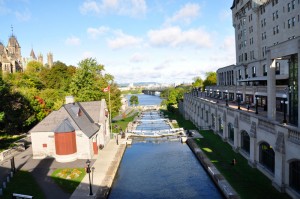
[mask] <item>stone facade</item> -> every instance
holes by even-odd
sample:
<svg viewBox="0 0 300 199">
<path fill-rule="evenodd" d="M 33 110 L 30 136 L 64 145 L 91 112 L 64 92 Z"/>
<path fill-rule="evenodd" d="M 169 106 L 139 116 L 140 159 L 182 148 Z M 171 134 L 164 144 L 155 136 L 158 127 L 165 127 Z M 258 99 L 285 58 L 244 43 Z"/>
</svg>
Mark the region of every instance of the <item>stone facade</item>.
<svg viewBox="0 0 300 199">
<path fill-rule="evenodd" d="M 215 103 L 205 98 L 199 97 L 192 93 L 186 93 L 184 96 L 184 101 L 180 103 L 179 107 L 185 118 L 191 121 L 200 129 L 210 129 L 219 135 L 222 139 L 230 144 L 234 150 L 240 152 L 248 161 L 251 166 L 257 168 L 269 178 L 271 179 L 273 184 L 278 190 L 286 192 L 295 198 L 299 198 L 300 194 L 291 187 L 289 186 L 290 182 L 290 163 L 296 160 L 300 160 L 300 130 L 298 128 L 280 123 L 259 115 L 227 106 L 223 103 Z M 273 152 L 273 159 L 274 163 L 270 166 L 262 157 L 262 146 L 266 145 L 269 145 Z M 245 136 L 249 140 L 245 141 Z"/>
<path fill-rule="evenodd" d="M 21 47 L 18 42 L 17 38 L 12 34 L 9 38 L 8 43 L 6 47 L 0 42 L 0 68 L 2 72 L 12 73 L 23 70 L 22 61 L 21 51 Z"/>
</svg>

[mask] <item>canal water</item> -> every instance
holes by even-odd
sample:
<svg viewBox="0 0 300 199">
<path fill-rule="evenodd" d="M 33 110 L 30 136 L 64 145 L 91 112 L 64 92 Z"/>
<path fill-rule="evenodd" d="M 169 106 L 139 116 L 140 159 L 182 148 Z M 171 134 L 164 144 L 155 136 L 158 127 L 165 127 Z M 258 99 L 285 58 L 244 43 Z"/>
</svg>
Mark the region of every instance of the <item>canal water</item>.
<svg viewBox="0 0 300 199">
<path fill-rule="evenodd" d="M 128 147 L 125 152 L 109 196 L 110 199 L 154 199 L 159 198 L 163 199 L 170 198 L 181 198 L 214 199 L 223 198 L 221 194 L 187 145 L 181 143 L 177 137 L 166 137 L 162 138 L 135 138 L 131 147 Z M 152 98 L 160 98 L 155 96 L 149 96 L 143 95 L 144 98 L 147 98 L 147 105 L 158 105 L 149 103 Z M 150 115 L 156 115 L 156 113 L 145 113 L 146 119 Z M 167 123 L 162 123 L 160 127 L 168 128 Z M 139 129 L 150 124 L 142 123 L 139 127 Z"/>
</svg>

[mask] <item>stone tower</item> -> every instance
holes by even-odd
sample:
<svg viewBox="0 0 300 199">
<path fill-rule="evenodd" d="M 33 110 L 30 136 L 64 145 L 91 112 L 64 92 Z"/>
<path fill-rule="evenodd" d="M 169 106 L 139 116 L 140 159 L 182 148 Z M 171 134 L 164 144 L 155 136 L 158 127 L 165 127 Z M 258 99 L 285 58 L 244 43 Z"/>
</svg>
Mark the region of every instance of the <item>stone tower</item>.
<svg viewBox="0 0 300 199">
<path fill-rule="evenodd" d="M 50 69 L 53 65 L 53 55 L 50 51 L 47 55 L 48 68 L 49 67 Z"/>
<path fill-rule="evenodd" d="M 39 62 L 43 65 L 44 65 L 43 60 L 43 55 L 40 53 L 38 56 L 38 62 Z"/>
</svg>

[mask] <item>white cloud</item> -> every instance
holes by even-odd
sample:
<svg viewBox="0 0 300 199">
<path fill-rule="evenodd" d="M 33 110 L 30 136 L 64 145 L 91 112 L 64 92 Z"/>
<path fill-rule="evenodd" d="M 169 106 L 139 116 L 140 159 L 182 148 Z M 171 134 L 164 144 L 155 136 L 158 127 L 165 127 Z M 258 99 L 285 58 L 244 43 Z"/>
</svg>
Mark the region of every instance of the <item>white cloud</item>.
<svg viewBox="0 0 300 199">
<path fill-rule="evenodd" d="M 96 1 L 88 0 L 86 1 L 84 1 L 82 5 L 80 7 L 80 11 L 82 14 L 86 14 L 90 12 L 92 12 L 99 13 L 100 11 L 100 10 L 99 6 Z"/>
<path fill-rule="evenodd" d="M 146 13 L 147 9 L 146 1 L 144 0 L 103 0 L 99 1 L 93 0 L 85 0 L 83 4 L 79 8 L 81 13 L 84 14 L 90 13 L 101 14 L 111 13 L 120 15 L 129 16 L 135 17 L 143 15 Z"/>
<path fill-rule="evenodd" d="M 110 39 L 107 41 L 108 45 L 111 49 L 119 49 L 127 47 L 134 47 L 138 45 L 142 42 L 142 39 L 140 38 L 129 35 L 124 34 L 122 31 L 117 31 L 116 33 L 116 37 L 114 39 Z"/>
<path fill-rule="evenodd" d="M 134 62 L 138 63 L 143 62 L 148 60 L 148 58 L 145 54 L 139 53 L 135 53 L 131 56 L 130 61 L 130 62 Z"/>
<path fill-rule="evenodd" d="M 65 44 L 67 45 L 76 46 L 80 45 L 80 39 L 78 37 L 72 36 L 70 37 L 65 40 Z"/>
<path fill-rule="evenodd" d="M 185 5 L 171 17 L 166 19 L 165 25 L 171 24 L 175 22 L 182 22 L 186 24 L 192 23 L 191 22 L 192 20 L 197 17 L 200 13 L 200 5 L 196 4 L 188 3 Z"/>
<path fill-rule="evenodd" d="M 16 10 L 15 15 L 17 19 L 17 20 L 22 21 L 29 21 L 31 18 L 31 14 L 29 10 L 27 9 L 26 9 L 22 12 L 17 11 Z"/>
<path fill-rule="evenodd" d="M 154 46 L 167 46 L 176 47 L 189 46 L 193 46 L 197 48 L 201 48 L 210 47 L 212 46 L 212 39 L 209 33 L 204 30 L 201 28 L 194 29 L 190 29 L 185 31 L 181 30 L 181 28 L 177 27 L 167 27 L 167 28 L 156 30 L 150 30 L 148 33 L 148 37 L 150 41 L 150 43 Z"/>
<path fill-rule="evenodd" d="M 93 38 L 95 39 L 96 38 L 99 36 L 104 34 L 110 30 L 110 28 L 105 26 L 101 26 L 98 28 L 88 28 L 87 31 L 88 35 L 89 35 Z"/>
</svg>

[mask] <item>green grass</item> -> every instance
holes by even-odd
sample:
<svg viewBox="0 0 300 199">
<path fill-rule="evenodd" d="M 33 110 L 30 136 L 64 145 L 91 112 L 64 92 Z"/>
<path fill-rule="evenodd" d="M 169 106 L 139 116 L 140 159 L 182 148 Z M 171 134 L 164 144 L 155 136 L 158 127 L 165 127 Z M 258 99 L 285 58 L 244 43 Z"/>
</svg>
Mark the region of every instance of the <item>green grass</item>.
<svg viewBox="0 0 300 199">
<path fill-rule="evenodd" d="M 123 132 L 127 127 L 128 123 L 133 121 L 134 119 L 138 114 L 139 113 L 136 113 L 132 115 L 133 116 L 127 117 L 125 118 L 117 121 L 113 121 L 112 124 L 112 129 L 113 133 L 120 133 L 120 128 L 122 128 Z"/>
<path fill-rule="evenodd" d="M 211 161 L 218 169 L 232 186 L 238 193 L 242 199 L 287 199 L 291 198 L 286 194 L 283 194 L 279 192 L 272 186 L 272 182 L 263 174 L 257 169 L 252 168 L 248 165 L 248 161 L 241 155 L 233 151 L 231 146 L 227 143 L 222 140 L 219 136 L 215 134 L 211 131 L 201 131 L 201 134 L 205 137 L 201 139 L 194 139 L 197 143 Z M 178 126 L 183 128 L 192 130 L 197 128 L 191 121 L 185 120 L 183 116 L 176 110 L 172 113 L 165 110 L 160 110 L 171 119 L 177 120 Z M 235 166 L 231 165 L 231 162 L 234 157 L 238 163 Z"/>
<path fill-rule="evenodd" d="M 42 199 L 45 198 L 45 197 L 42 191 L 39 186 L 36 182 L 32 176 L 29 172 L 20 170 L 21 171 L 17 171 L 14 176 L 11 180 L 11 182 L 7 183 L 7 188 L 3 190 L 4 195 L 0 198 L 3 199 L 11 199 L 12 197 L 12 193 L 16 193 L 21 194 L 34 196 L 34 198 Z"/>
<path fill-rule="evenodd" d="M 238 193 L 242 199 L 261 199 L 259 198 L 268 199 L 288 199 L 289 195 L 278 192 L 272 185 L 272 182 L 264 175 L 257 169 L 253 168 L 249 166 L 247 160 L 243 156 L 238 153 L 235 153 L 230 145 L 222 140 L 219 136 L 215 134 L 211 131 L 201 131 L 201 135 L 203 135 L 204 139 L 194 139 L 207 156 L 213 163 L 226 179 Z M 238 163 L 234 167 L 231 162 L 234 157 Z"/>
<path fill-rule="evenodd" d="M 15 145 L 14 142 L 15 142 L 25 136 L 16 135 L 12 135 L 4 134 L 5 135 L 0 135 L 0 141 L 1 143 L 0 148 L 0 152 L 4 151 L 5 150 L 14 146 Z"/>
<path fill-rule="evenodd" d="M 77 186 L 79 185 L 86 173 L 84 169 L 82 168 L 61 168 L 63 169 L 58 169 L 54 171 L 51 175 L 51 177 L 55 182 L 59 186 L 64 190 L 69 193 L 73 193 Z"/>
</svg>

